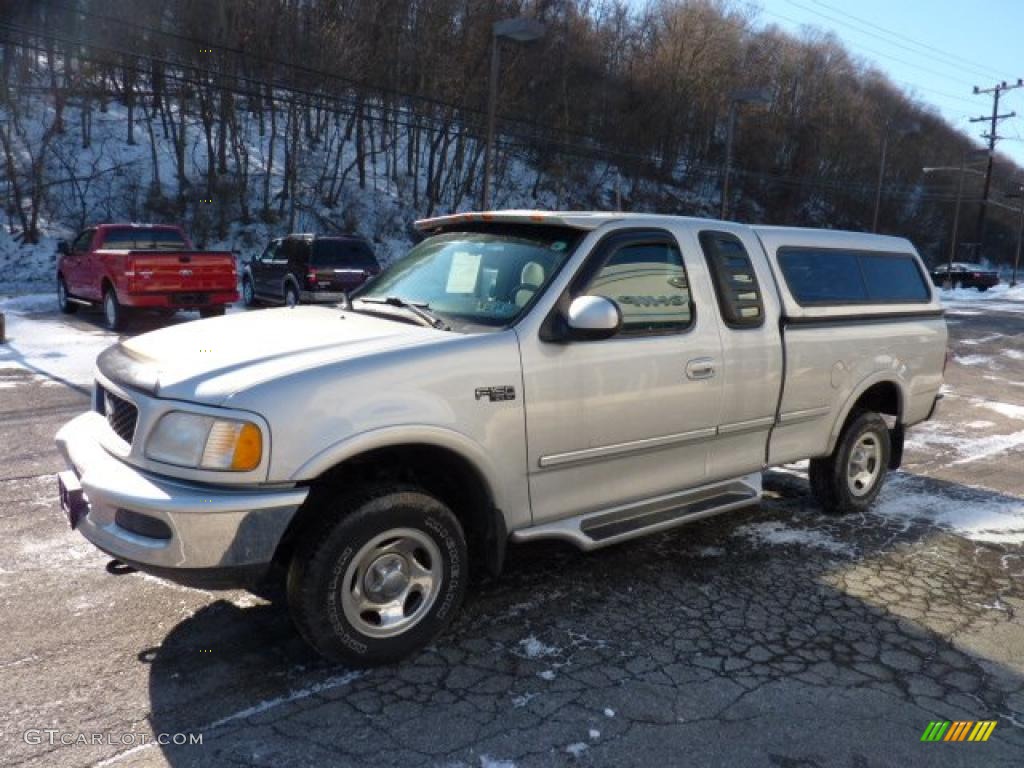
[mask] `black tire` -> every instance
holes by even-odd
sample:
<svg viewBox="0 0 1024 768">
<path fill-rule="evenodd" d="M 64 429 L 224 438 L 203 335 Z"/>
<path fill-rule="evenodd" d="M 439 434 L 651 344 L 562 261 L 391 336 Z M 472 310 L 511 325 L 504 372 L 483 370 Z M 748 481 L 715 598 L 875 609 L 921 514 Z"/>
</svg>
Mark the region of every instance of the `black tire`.
<svg viewBox="0 0 1024 768">
<path fill-rule="evenodd" d="M 982 286 L 980 285 L 976 287 L 979 292 L 987 292 L 990 286 Z"/>
<path fill-rule="evenodd" d="M 201 308 L 199 312 L 201 318 L 209 318 L 223 316 L 227 309 L 222 305 L 213 307 Z"/>
<path fill-rule="evenodd" d="M 65 314 L 73 314 L 77 312 L 79 305 L 75 302 L 69 300 L 69 295 L 65 281 L 62 275 L 58 275 L 57 280 L 57 291 L 58 303 L 60 311 Z"/>
<path fill-rule="evenodd" d="M 284 297 L 284 305 L 290 307 L 298 305 L 300 300 L 299 293 L 296 287 L 290 283 L 285 286 Z"/>
<path fill-rule="evenodd" d="M 108 285 L 105 289 L 103 295 L 102 306 L 105 324 L 108 329 L 115 332 L 120 331 L 124 328 L 127 320 L 127 312 L 121 305 L 116 295 L 116 291 L 113 287 Z"/>
<path fill-rule="evenodd" d="M 255 294 L 253 282 L 249 276 L 245 275 L 242 280 L 242 296 L 243 302 L 246 307 L 253 307 L 257 305 L 258 301 Z"/>
<path fill-rule="evenodd" d="M 292 618 L 300 634 L 320 655 L 338 662 L 364 666 L 394 662 L 427 645 L 447 627 L 459 609 L 465 593 L 468 572 L 466 540 L 461 525 L 446 504 L 421 489 L 410 485 L 371 485 L 345 495 L 317 510 L 321 516 L 301 534 L 291 558 L 287 576 L 287 598 Z M 414 585 L 407 582 L 402 592 L 402 579 L 416 567 L 423 569 L 424 564 L 439 575 L 416 595 Z M 358 608 L 357 589 L 368 604 L 399 606 L 396 628 L 386 628 L 384 614 Z M 405 567 L 383 560 L 396 557 L 388 548 L 407 549 L 412 541 L 412 551 L 405 556 Z M 373 581 L 382 589 L 398 590 L 396 595 L 380 594 L 392 601 L 373 603 Z M 396 582 L 387 582 L 397 572 Z M 400 623 L 410 621 L 404 629 Z"/>
<path fill-rule="evenodd" d="M 831 456 L 810 460 L 809 476 L 812 492 L 826 513 L 843 514 L 866 511 L 874 502 L 881 490 L 888 470 L 891 453 L 889 429 L 884 419 L 878 413 L 863 411 L 849 419 Z M 868 457 L 862 464 L 871 476 L 870 483 L 852 479 L 854 453 L 859 445 L 865 448 L 861 455 Z M 875 448 L 869 447 L 873 441 Z"/>
</svg>

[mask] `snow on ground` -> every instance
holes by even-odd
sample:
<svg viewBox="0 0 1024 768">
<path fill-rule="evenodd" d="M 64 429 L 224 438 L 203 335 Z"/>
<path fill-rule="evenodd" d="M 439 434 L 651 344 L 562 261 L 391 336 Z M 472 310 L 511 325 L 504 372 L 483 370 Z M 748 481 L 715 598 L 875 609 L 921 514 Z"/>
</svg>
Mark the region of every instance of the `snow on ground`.
<svg viewBox="0 0 1024 768">
<path fill-rule="evenodd" d="M 835 540 L 822 531 L 792 528 L 781 522 L 775 521 L 767 521 L 739 526 L 732 535 L 750 539 L 757 545 L 792 545 L 816 548 L 838 555 L 854 555 L 854 549 L 848 544 Z"/>
<path fill-rule="evenodd" d="M 964 315 L 977 314 L 983 309 L 998 311 L 1024 314 L 1024 282 L 1012 288 L 1006 283 L 1002 283 L 984 292 L 971 288 L 964 288 L 949 290 L 937 288 L 941 301 L 954 314 Z"/>
<path fill-rule="evenodd" d="M 536 636 L 532 635 L 520 641 L 519 644 L 522 655 L 527 658 L 534 659 L 561 654 L 561 649 L 557 647 L 548 645 L 539 640 Z"/>
<path fill-rule="evenodd" d="M 906 448 L 932 454 L 938 449 L 949 454 L 944 464 L 951 466 L 972 463 L 1009 451 L 1024 451 L 1024 430 L 1008 434 L 981 434 L 976 421 L 961 425 L 938 421 L 931 421 L 916 426 L 908 433 L 905 444 Z M 980 405 L 996 410 L 1001 406 L 1012 412 L 1016 412 L 1020 407 L 1007 404 L 981 402 Z"/>
<path fill-rule="evenodd" d="M 57 313 L 56 294 L 30 294 L 16 298 L 0 299 L 0 311 L 6 315 L 6 344 L 0 344 L 0 387 L 11 383 L 11 369 L 27 371 L 35 377 L 55 382 L 91 387 L 95 360 L 98 354 L 118 340 L 118 335 L 104 330 L 98 325 L 85 329 L 73 326 L 60 315 L 38 313 Z"/>
<path fill-rule="evenodd" d="M 968 488 L 960 490 L 944 489 L 941 493 L 931 490 L 921 478 L 903 473 L 894 473 L 888 480 L 872 513 L 889 519 L 906 520 L 923 520 L 974 541 L 1004 544 L 1024 544 L 1024 500 L 1005 496 L 982 495 Z"/>
</svg>

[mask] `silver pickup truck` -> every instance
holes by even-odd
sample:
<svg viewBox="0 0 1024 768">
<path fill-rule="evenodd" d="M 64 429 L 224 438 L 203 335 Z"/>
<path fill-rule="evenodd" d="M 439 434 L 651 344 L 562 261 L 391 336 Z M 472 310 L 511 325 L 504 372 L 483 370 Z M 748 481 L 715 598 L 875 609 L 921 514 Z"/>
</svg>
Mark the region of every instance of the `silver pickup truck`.
<svg viewBox="0 0 1024 768">
<path fill-rule="evenodd" d="M 326 657 L 363 664 L 395 660 L 428 643 L 451 621 L 462 601 L 471 564 L 500 572 L 508 542 L 558 538 L 589 550 L 759 502 L 764 468 L 809 457 L 812 490 L 827 512 L 864 511 L 878 494 L 888 469 L 899 466 L 905 428 L 929 418 L 940 395 L 948 336 L 943 313 L 918 254 L 905 239 L 831 231 L 752 226 L 651 214 L 509 212 L 449 216 L 418 222 L 424 240 L 340 307 L 302 307 L 250 312 L 170 327 L 123 341 L 98 357 L 93 409 L 63 426 L 56 440 L 71 469 L 59 475 L 62 505 L 73 527 L 115 559 L 179 582 L 227 587 L 253 584 L 275 572 L 285 575 L 289 607 L 299 632 Z"/>
</svg>

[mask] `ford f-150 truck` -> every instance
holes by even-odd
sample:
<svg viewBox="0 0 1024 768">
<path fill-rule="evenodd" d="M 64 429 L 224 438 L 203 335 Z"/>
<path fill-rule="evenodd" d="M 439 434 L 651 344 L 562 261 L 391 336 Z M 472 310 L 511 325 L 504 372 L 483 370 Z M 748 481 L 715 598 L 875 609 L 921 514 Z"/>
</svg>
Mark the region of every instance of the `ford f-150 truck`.
<svg viewBox="0 0 1024 768">
<path fill-rule="evenodd" d="M 827 512 L 865 511 L 877 497 L 887 471 L 899 465 L 905 429 L 930 417 L 941 394 L 947 334 L 942 308 L 914 246 L 900 238 L 627 213 L 549 213 L 508 211 L 437 218 L 417 223 L 427 238 L 352 296 L 349 306 L 285 308 L 178 325 L 120 342 L 98 357 L 93 410 L 63 426 L 56 440 L 70 468 L 59 476 L 62 506 L 74 529 L 123 563 L 187 584 L 242 585 L 276 570 L 285 576 L 287 600 L 299 632 L 329 658 L 365 664 L 395 660 L 426 644 L 448 625 L 462 601 L 471 564 L 500 572 L 508 542 L 558 538 L 588 550 L 758 503 L 764 468 L 810 457 L 811 489 Z"/>
<path fill-rule="evenodd" d="M 224 314 L 226 305 L 238 300 L 235 258 L 228 252 L 196 251 L 182 229 L 174 226 L 123 224 L 105 224 L 84 230 L 71 244 L 58 242 L 57 286 L 58 302 L 62 312 L 73 314 L 82 303 L 101 303 L 107 328 L 120 331 L 131 308 L 159 309 L 172 312 L 178 309 L 198 309 L 202 318 Z"/>
</svg>

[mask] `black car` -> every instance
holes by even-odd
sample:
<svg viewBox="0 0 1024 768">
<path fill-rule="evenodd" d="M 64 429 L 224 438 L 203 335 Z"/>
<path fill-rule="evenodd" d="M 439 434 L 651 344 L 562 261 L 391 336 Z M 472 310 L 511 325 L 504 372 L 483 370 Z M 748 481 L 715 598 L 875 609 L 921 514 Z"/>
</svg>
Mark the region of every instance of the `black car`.
<svg viewBox="0 0 1024 768">
<path fill-rule="evenodd" d="M 931 277 L 935 285 L 942 286 L 949 280 L 953 288 L 974 288 L 983 292 L 1000 283 L 998 273 L 979 264 L 974 263 L 952 262 L 951 269 L 947 269 L 946 263 L 931 269 Z"/>
<path fill-rule="evenodd" d="M 318 236 L 310 234 L 292 234 L 285 237 L 272 240 L 265 250 L 246 265 L 242 279 L 242 294 L 245 305 L 252 306 L 263 301 L 293 306 L 299 303 L 338 302 L 369 279 L 379 273 L 380 268 L 369 242 L 357 236 Z"/>
</svg>

